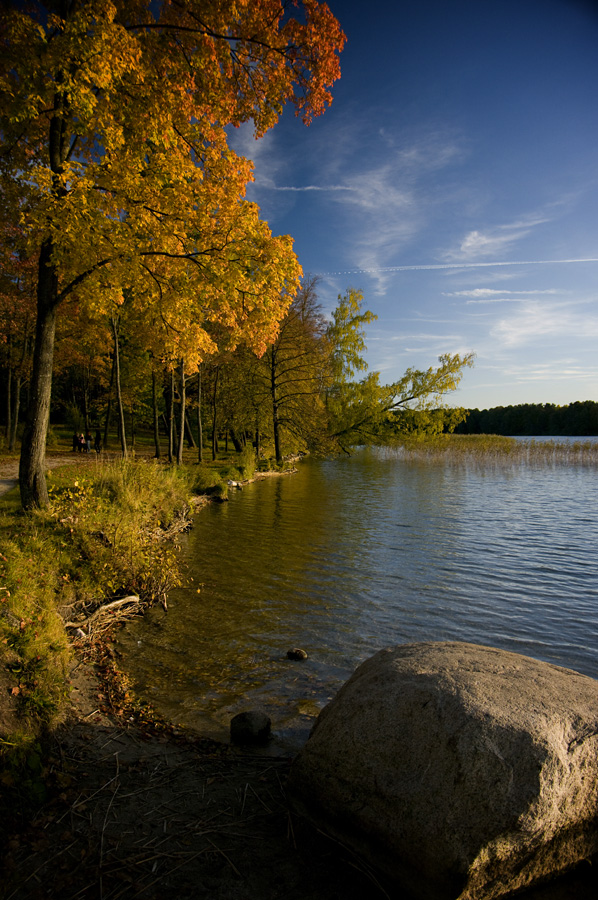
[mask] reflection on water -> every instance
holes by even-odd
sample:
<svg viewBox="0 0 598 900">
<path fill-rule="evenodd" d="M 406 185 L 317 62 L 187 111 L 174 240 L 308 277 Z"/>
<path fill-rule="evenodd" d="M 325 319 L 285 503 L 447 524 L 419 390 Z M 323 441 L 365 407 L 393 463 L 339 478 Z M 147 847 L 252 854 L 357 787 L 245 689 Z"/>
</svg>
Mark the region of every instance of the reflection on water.
<svg viewBox="0 0 598 900">
<path fill-rule="evenodd" d="M 404 462 L 388 451 L 365 450 L 352 458 L 304 463 L 298 474 L 257 482 L 232 495 L 229 503 L 210 506 L 200 513 L 183 549 L 195 584 L 170 596 L 168 615 L 158 609 L 128 627 L 120 640 L 126 666 L 140 691 L 169 717 L 217 737 L 226 737 L 230 718 L 244 708 L 264 708 L 272 718 L 278 746 L 293 747 L 304 740 L 316 714 L 360 662 L 382 647 L 415 640 L 467 640 L 525 653 L 598 677 L 598 471 L 572 467 L 462 467 Z M 297 645 L 309 653 L 306 663 L 286 660 L 286 650 Z"/>
</svg>

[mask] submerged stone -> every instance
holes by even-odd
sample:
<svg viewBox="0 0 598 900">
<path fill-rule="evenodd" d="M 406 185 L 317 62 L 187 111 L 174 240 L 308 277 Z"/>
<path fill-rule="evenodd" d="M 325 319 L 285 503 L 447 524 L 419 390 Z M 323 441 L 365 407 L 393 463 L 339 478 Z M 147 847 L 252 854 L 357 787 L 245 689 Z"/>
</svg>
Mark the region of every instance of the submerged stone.
<svg viewBox="0 0 598 900">
<path fill-rule="evenodd" d="M 237 714 L 231 721 L 230 726 L 230 731 L 231 739 L 234 743 L 243 744 L 253 744 L 266 743 L 270 737 L 271 729 L 271 720 L 264 712 L 252 710 Z"/>
</svg>

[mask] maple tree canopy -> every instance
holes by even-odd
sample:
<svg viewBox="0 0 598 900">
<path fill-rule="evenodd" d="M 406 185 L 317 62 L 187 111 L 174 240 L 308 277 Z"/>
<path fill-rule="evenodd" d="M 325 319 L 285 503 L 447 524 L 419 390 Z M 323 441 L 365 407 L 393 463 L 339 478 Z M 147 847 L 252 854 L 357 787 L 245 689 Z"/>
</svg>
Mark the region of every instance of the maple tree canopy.
<svg viewBox="0 0 598 900">
<path fill-rule="evenodd" d="M 340 73 L 338 57 L 345 37 L 326 4 L 311 0 L 163 0 L 58 0 L 45 3 L 4 3 L 0 19 L 0 170 L 5 216 L 21 223 L 27 253 L 39 252 L 37 295 L 38 317 L 29 413 L 21 458 L 21 491 L 25 506 L 44 504 L 43 459 L 48 418 L 56 308 L 74 294 L 98 315 L 119 304 L 127 293 L 146 315 L 148 337 L 170 361 L 184 355 L 191 367 L 215 349 L 215 339 L 230 348 L 242 341 L 262 353 L 297 290 L 301 271 L 289 236 L 274 237 L 255 205 L 243 199 L 253 167 L 228 147 L 227 128 L 252 120 L 258 137 L 275 124 L 285 104 L 291 102 L 307 124 L 331 102 L 329 88 Z"/>
</svg>

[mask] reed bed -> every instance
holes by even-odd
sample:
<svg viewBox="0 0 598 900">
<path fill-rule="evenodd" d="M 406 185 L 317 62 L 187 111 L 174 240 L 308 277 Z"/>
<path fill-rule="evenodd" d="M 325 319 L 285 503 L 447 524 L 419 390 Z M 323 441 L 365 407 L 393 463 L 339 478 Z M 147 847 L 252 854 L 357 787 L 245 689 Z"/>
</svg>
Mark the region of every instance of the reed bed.
<svg viewBox="0 0 598 900">
<path fill-rule="evenodd" d="M 408 438 L 390 448 L 385 448 L 387 453 L 403 459 L 429 463 L 441 463 L 453 465 L 481 465 L 594 466 L 598 465 L 598 441 L 585 440 L 573 441 L 561 441 L 557 438 L 549 441 L 531 439 L 525 440 L 495 435 L 438 435 L 424 439 Z"/>
</svg>

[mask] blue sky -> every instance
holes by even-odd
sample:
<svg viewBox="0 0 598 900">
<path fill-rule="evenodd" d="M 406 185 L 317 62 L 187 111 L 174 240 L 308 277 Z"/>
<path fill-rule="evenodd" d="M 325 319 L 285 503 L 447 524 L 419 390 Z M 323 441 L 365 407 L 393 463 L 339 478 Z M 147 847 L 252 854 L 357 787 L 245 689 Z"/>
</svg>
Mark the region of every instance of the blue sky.
<svg viewBox="0 0 598 900">
<path fill-rule="evenodd" d="M 528 402 L 561 404 L 598 397 L 598 5 L 587 0 L 372 0 L 328 0 L 348 37 L 331 108 L 307 128 L 287 110 L 279 124 L 258 142 L 247 128 L 234 133 L 234 147 L 255 161 L 255 182 L 248 191 L 275 233 L 291 233 L 303 271 L 320 275 L 319 296 L 327 312 L 348 287 L 360 288 L 379 320 L 367 329 L 368 363 L 387 382 L 397 379 L 407 368 L 433 366 L 442 352 L 476 351 L 476 368 L 466 371 L 454 404 L 480 408 Z"/>
</svg>

